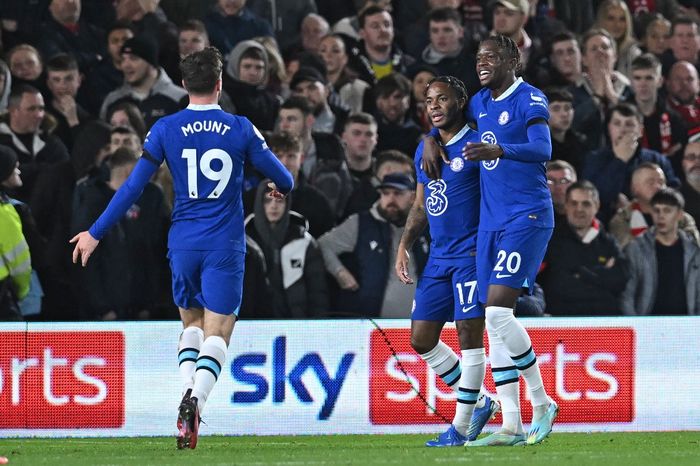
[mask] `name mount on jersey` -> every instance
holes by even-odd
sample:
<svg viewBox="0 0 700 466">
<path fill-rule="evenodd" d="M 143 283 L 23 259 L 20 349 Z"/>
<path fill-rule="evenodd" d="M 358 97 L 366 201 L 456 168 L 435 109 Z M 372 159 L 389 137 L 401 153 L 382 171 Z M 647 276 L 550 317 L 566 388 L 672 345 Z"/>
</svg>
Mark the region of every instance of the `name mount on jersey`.
<svg viewBox="0 0 700 466">
<path fill-rule="evenodd" d="M 227 125 L 220 121 L 209 120 L 201 121 L 198 120 L 187 124 L 186 126 L 181 126 L 181 129 L 185 137 L 195 133 L 198 133 L 203 131 L 210 132 L 214 132 L 223 135 L 225 135 L 227 131 L 232 128 L 228 125 Z"/>
</svg>

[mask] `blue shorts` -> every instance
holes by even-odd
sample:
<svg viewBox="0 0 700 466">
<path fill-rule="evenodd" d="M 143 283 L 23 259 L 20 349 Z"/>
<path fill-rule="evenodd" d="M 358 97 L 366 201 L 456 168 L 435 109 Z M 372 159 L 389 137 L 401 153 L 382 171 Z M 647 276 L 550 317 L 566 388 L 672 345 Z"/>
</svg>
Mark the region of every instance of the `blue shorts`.
<svg viewBox="0 0 700 466">
<path fill-rule="evenodd" d="M 417 285 L 412 314 L 412 320 L 447 322 L 484 317 L 484 309 L 479 302 L 477 290 L 476 269 L 476 257 L 470 257 L 459 261 L 429 258 Z"/>
<path fill-rule="evenodd" d="M 487 298 L 489 285 L 501 285 L 516 289 L 527 288 L 531 295 L 535 279 L 545 255 L 553 229 L 528 227 L 519 229 L 495 231 L 479 231 L 477 239 L 477 265 L 478 285 L 480 292 L 480 299 L 485 303 Z"/>
<path fill-rule="evenodd" d="M 243 284 L 245 253 L 239 251 L 223 250 L 200 251 L 192 250 L 170 250 L 168 256 L 172 273 L 172 284 L 174 303 L 181 308 L 205 308 L 218 314 L 229 315 L 233 314 L 237 316 L 240 310 Z"/>
</svg>

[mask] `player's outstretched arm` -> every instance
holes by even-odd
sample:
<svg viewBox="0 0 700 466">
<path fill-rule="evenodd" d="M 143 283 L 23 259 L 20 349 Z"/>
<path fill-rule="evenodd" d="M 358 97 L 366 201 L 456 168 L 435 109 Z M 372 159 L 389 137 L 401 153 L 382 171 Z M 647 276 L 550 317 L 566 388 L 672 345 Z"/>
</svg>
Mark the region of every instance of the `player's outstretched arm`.
<svg viewBox="0 0 700 466">
<path fill-rule="evenodd" d="M 418 183 L 416 189 L 416 197 L 409 213 L 397 251 L 395 265 L 395 272 L 398 278 L 405 284 L 412 284 L 413 280 L 408 273 L 410 257 L 408 251 L 426 227 L 427 223 L 427 216 L 424 206 L 424 187 L 423 183 Z"/>
<path fill-rule="evenodd" d="M 95 239 L 88 231 L 83 231 L 74 236 L 70 241 L 70 243 L 75 243 L 75 247 L 72 256 L 73 263 L 77 263 L 80 258 L 82 267 L 86 267 L 89 258 L 99 244 L 99 240 Z"/>
<path fill-rule="evenodd" d="M 431 132 L 427 134 L 423 137 L 422 168 L 428 177 L 432 179 L 437 179 L 441 176 L 442 165 L 445 163 L 449 163 L 449 159 L 445 152 L 438 144 L 436 139 L 438 130 L 434 128 Z"/>
<path fill-rule="evenodd" d="M 113 197 L 105 210 L 95 222 L 89 230 L 89 234 L 96 240 L 101 240 L 111 227 L 121 219 L 127 211 L 134 203 L 138 199 L 146 185 L 158 169 L 158 165 L 145 153 L 139 160 L 130 175 Z"/>
</svg>

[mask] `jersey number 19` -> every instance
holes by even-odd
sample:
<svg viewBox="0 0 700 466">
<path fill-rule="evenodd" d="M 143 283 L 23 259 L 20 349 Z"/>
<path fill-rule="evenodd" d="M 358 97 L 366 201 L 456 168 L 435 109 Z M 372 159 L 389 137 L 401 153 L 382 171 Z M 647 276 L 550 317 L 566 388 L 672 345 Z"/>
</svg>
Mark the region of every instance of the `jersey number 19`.
<svg viewBox="0 0 700 466">
<path fill-rule="evenodd" d="M 208 179 L 214 181 L 219 181 L 214 190 L 207 197 L 211 199 L 220 197 L 230 180 L 233 167 L 232 159 L 228 153 L 220 149 L 208 149 L 202 156 L 199 162 L 199 168 L 197 162 L 197 153 L 196 149 L 184 149 L 182 153 L 182 158 L 186 159 L 187 164 L 188 182 L 188 190 L 189 198 L 195 199 L 199 198 L 198 185 L 198 171 L 201 171 L 202 175 Z M 222 164 L 220 171 L 214 170 L 211 165 L 214 160 L 220 160 Z"/>
</svg>

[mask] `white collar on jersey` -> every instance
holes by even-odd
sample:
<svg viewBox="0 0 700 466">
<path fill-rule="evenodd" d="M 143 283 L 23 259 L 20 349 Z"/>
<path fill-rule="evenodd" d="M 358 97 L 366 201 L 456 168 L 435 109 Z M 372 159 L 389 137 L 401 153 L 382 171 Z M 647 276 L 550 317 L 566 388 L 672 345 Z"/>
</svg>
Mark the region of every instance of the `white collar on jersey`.
<svg viewBox="0 0 700 466">
<path fill-rule="evenodd" d="M 222 108 L 217 104 L 189 104 L 186 109 L 197 111 L 213 110 L 214 109 L 220 110 Z"/>
<path fill-rule="evenodd" d="M 492 100 L 496 101 L 500 101 L 505 99 L 510 96 L 523 81 L 522 77 L 518 77 L 512 85 L 501 94 L 498 98 Z"/>
<path fill-rule="evenodd" d="M 471 129 L 466 123 L 465 126 L 452 138 L 444 146 L 448 146 L 455 143 L 461 139 L 467 132 L 471 130 Z"/>
</svg>

